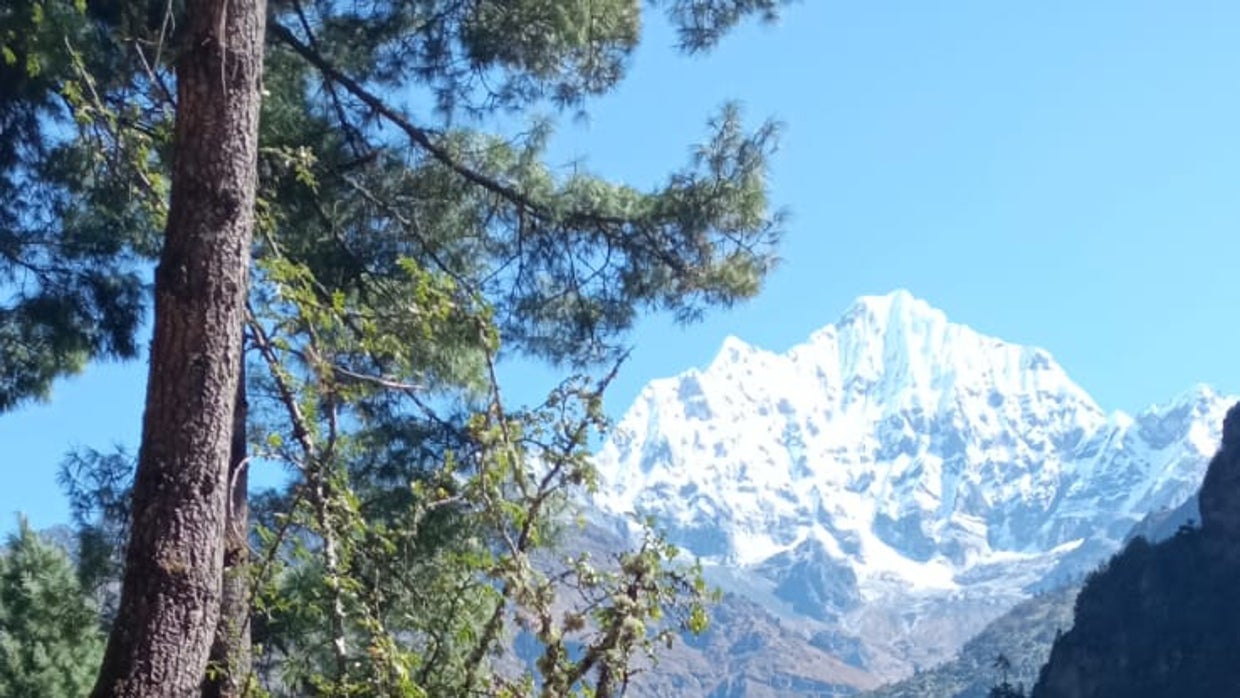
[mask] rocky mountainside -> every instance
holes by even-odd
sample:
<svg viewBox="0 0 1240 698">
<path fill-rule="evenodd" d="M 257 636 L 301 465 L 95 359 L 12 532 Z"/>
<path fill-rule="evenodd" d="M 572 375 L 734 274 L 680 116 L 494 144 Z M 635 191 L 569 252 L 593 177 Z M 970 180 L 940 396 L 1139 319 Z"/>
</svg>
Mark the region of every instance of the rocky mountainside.
<svg viewBox="0 0 1240 698">
<path fill-rule="evenodd" d="M 789 623 L 741 594 L 727 593 L 709 608 L 710 624 L 701 636 L 686 635 L 669 648 L 661 648 L 656 666 L 641 657 L 634 658 L 640 668 L 624 695 L 633 698 L 769 698 L 800 697 L 829 698 L 853 696 L 879 685 L 879 679 L 858 664 L 859 642 L 828 631 L 807 635 L 798 625 Z M 586 553 L 595 561 L 607 561 L 626 544 L 610 530 L 594 525 L 567 528 L 560 547 L 575 554 Z M 500 662 L 501 671 L 515 672 L 536 662 L 542 649 L 528 630 L 518 630 Z M 539 559 L 537 564 L 548 570 L 555 568 L 557 555 Z"/>
<path fill-rule="evenodd" d="M 1086 582 L 1077 600 L 1073 628 L 1057 640 L 1032 694 L 1036 698 L 1075 698 L 1191 696 L 1240 696 L 1240 670 L 1234 661 L 1240 654 L 1240 600 L 1234 582 L 1240 575 L 1240 403 L 1228 412 L 1223 429 L 1222 446 L 1210 464 L 1199 498 L 1201 528 L 1182 527 L 1168 540 L 1154 545 L 1139 537 Z"/>
<path fill-rule="evenodd" d="M 980 633 L 965 644 L 955 658 L 929 670 L 920 672 L 899 682 L 862 694 L 863 698 L 986 698 L 999 681 L 1007 679 L 1011 685 L 1026 691 L 1034 686 L 1051 653 L 1054 642 L 1073 627 L 1075 602 L 1084 582 L 1051 589 L 1020 603 L 991 623 Z M 1179 507 L 1151 513 L 1128 534 L 1127 542 L 1140 537 L 1150 542 L 1161 542 L 1198 525 L 1200 519 L 1196 495 Z M 995 665 L 1000 654 L 1011 664 L 1006 672 L 999 670 Z"/>
<path fill-rule="evenodd" d="M 819 698 L 854 696 L 877 685 L 878 681 L 871 673 L 850 662 L 848 655 L 830 634 L 807 637 L 782 623 L 755 603 L 730 593 L 712 610 L 710 627 L 702 636 L 686 638 L 660 657 L 660 663 L 638 675 L 628 695 L 643 698 L 681 698 L 699 696 L 709 698 L 784 698 L 788 696 L 812 696 Z"/>
<path fill-rule="evenodd" d="M 863 694 L 864 698 L 985 698 L 993 686 L 1005 679 L 1015 686 L 1027 689 L 1033 685 L 1047 659 L 1056 636 L 1072 627 L 1074 602 L 1080 587 L 1067 587 L 1038 595 L 1018 604 L 965 644 L 956 658 L 930 670 L 921 672 L 900 682 Z M 996 661 L 1002 655 L 1011 665 L 1005 671 L 995 667 Z"/>
<path fill-rule="evenodd" d="M 782 627 L 804 638 L 829 638 L 837 657 L 878 680 L 898 679 L 951 658 L 969 638 L 1035 591 L 1079 577 L 1116 551 L 1132 527 L 1149 512 L 1172 508 L 1194 495 L 1219 436 L 1218 425 L 1229 401 L 1203 386 L 1135 415 L 1105 412 L 1044 350 L 1010 344 L 948 321 L 944 313 L 902 291 L 858 300 L 840 319 L 785 353 L 772 353 L 729 338 L 709 367 L 648 384 L 596 458 L 605 484 L 594 502 L 598 521 L 622 528 L 613 516 L 635 511 L 654 516 L 683 548 L 707 561 L 712 580 L 778 619 Z"/>
</svg>

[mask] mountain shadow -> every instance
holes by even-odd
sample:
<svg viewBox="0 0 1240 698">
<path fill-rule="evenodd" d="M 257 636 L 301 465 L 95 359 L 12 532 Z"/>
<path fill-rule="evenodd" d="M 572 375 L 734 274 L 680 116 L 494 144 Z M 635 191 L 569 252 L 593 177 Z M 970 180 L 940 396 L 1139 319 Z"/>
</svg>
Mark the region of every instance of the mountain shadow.
<svg viewBox="0 0 1240 698">
<path fill-rule="evenodd" d="M 1032 693 L 1033 698 L 1148 698 L 1172 696 L 1240 696 L 1240 600 L 1235 581 L 1240 578 L 1240 403 L 1230 408 L 1223 425 L 1222 446 L 1212 460 L 1200 491 L 1201 528 L 1182 526 L 1177 534 L 1157 545 L 1137 537 L 1107 565 L 1090 576 L 1076 601 L 1074 628 L 1058 639 Z"/>
</svg>

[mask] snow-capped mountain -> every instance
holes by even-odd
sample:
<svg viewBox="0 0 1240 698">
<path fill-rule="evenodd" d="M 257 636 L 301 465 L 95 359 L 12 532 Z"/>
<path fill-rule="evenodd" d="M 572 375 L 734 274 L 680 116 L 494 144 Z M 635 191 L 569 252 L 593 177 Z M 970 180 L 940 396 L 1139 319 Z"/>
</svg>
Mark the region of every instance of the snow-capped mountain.
<svg viewBox="0 0 1240 698">
<path fill-rule="evenodd" d="M 653 514 L 681 546 L 715 564 L 718 577 L 797 616 L 834 623 L 869 641 L 867 628 L 894 623 L 891 617 L 875 620 L 876 608 L 907 609 L 913 596 L 986 609 L 955 626 L 961 633 L 998 615 L 1049 574 L 1081 573 L 1114 551 L 1131 528 L 1149 512 L 1175 507 L 1194 494 L 1217 443 L 1223 415 L 1231 401 L 1202 386 L 1139 414 L 1107 413 L 1044 350 L 1010 344 L 949 321 L 944 313 L 900 290 L 889 295 L 861 298 L 838 319 L 786 353 L 776 354 L 729 337 L 710 366 L 648 384 L 596 458 L 604 483 L 595 503 L 603 512 Z M 891 661 L 911 666 L 911 653 L 895 651 Z M 949 653 L 968 636 L 947 641 L 941 650 Z M 908 622 L 924 629 L 934 625 L 924 618 Z"/>
</svg>

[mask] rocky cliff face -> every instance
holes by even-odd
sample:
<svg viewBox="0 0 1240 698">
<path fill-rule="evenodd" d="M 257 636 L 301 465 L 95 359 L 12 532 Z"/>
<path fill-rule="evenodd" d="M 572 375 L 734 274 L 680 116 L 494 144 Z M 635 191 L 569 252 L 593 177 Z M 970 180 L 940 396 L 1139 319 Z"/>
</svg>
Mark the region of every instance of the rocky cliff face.
<svg viewBox="0 0 1240 698">
<path fill-rule="evenodd" d="M 1056 642 L 1032 695 L 1036 698 L 1090 698 L 1160 696 L 1240 696 L 1240 593 L 1235 584 L 1240 577 L 1240 403 L 1229 410 L 1223 428 L 1222 446 L 1210 463 L 1199 497 L 1203 525 L 1197 529 L 1183 528 L 1169 540 L 1153 545 L 1138 537 L 1088 581 L 1077 600 L 1074 628 Z"/>
<path fill-rule="evenodd" d="M 1204 479 L 1199 497 L 1199 505 L 1202 518 L 1202 528 L 1207 533 L 1221 538 L 1234 540 L 1240 548 L 1240 402 L 1229 410 L 1223 425 L 1222 444 L 1218 452 L 1212 460 Z"/>
</svg>

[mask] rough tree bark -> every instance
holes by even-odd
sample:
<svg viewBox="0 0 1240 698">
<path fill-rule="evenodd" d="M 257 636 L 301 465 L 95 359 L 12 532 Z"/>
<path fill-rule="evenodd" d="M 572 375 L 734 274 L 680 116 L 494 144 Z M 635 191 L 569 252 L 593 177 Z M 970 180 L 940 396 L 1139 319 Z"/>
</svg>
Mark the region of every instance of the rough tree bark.
<svg viewBox="0 0 1240 698">
<path fill-rule="evenodd" d="M 171 198 L 164 244 L 155 280 L 155 317 L 142 440 L 133 492 L 133 522 L 119 609 L 92 697 L 97 698 L 186 698 L 199 695 L 219 617 L 229 489 L 229 462 L 255 201 L 257 141 L 266 0 L 188 0 L 177 67 L 177 105 Z"/>
<path fill-rule="evenodd" d="M 203 698 L 243 698 L 251 667 L 251 635 L 248 567 L 248 478 L 246 432 L 248 409 L 245 390 L 245 361 L 243 352 L 240 362 L 233 426 L 229 471 L 230 500 L 226 525 L 223 578 L 220 615 L 210 653 L 209 668 L 202 692 Z"/>
</svg>

